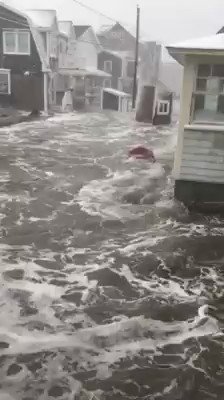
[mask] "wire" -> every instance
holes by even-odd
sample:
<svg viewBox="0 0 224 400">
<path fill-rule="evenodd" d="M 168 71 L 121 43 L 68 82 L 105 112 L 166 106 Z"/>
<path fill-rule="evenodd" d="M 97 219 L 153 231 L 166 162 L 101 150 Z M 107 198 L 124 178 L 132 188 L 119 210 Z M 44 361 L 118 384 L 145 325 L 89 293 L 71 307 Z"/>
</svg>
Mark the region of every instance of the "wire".
<svg viewBox="0 0 224 400">
<path fill-rule="evenodd" d="M 72 0 L 76 3 L 92 12 L 109 20 L 113 22 L 118 22 L 117 20 L 112 18 L 113 17 L 108 16 L 105 14 L 95 9 L 94 8 L 87 5 L 78 0 Z"/>
</svg>

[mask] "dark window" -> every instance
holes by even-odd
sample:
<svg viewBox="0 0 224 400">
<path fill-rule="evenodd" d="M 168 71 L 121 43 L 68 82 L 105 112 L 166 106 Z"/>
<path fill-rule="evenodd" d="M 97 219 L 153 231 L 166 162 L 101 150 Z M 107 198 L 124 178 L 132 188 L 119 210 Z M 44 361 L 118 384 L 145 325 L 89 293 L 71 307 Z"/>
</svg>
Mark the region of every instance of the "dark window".
<svg viewBox="0 0 224 400">
<path fill-rule="evenodd" d="M 202 64 L 198 66 L 198 77 L 207 77 L 211 75 L 211 65 L 207 64 Z"/>
<path fill-rule="evenodd" d="M 213 76 L 218 77 L 224 77 L 224 65 L 222 64 L 215 64 L 217 65 L 213 65 L 212 74 Z"/>
<path fill-rule="evenodd" d="M 134 75 L 135 66 L 135 62 L 133 61 L 128 61 L 127 66 L 127 77 L 132 78 Z"/>
<path fill-rule="evenodd" d="M 207 79 L 200 79 L 202 78 L 198 79 L 200 78 L 197 79 L 196 90 L 199 91 L 206 91 L 207 85 Z"/>
</svg>

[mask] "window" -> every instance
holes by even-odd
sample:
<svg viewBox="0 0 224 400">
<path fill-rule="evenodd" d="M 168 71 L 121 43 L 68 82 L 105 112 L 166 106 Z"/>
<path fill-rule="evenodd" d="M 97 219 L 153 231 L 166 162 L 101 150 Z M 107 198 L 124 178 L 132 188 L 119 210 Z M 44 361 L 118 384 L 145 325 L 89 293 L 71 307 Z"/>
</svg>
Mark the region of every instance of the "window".
<svg viewBox="0 0 224 400">
<path fill-rule="evenodd" d="M 22 30 L 6 31 L 7 30 L 3 31 L 3 48 L 4 54 L 13 54 L 30 55 L 30 32 L 28 31 Z"/>
<path fill-rule="evenodd" d="M 7 95 L 11 94 L 11 77 L 10 70 L 6 69 L 0 69 L 0 95 Z"/>
<path fill-rule="evenodd" d="M 169 115 L 170 109 L 170 105 L 169 101 L 165 100 L 161 100 L 158 102 L 157 109 L 157 115 Z"/>
<path fill-rule="evenodd" d="M 104 88 L 110 88 L 111 86 L 111 80 L 109 79 L 104 79 Z"/>
<path fill-rule="evenodd" d="M 112 61 L 110 60 L 106 60 L 108 61 L 104 61 L 104 71 L 108 73 L 112 73 Z"/>
<path fill-rule="evenodd" d="M 224 64 L 211 65 L 207 64 L 200 64 L 197 69 L 197 75 L 195 85 L 195 89 L 193 94 L 192 103 L 192 114 L 191 118 L 194 123 L 204 122 L 211 123 L 224 123 Z"/>
<path fill-rule="evenodd" d="M 131 60 L 132 61 L 128 61 L 127 66 L 127 77 L 132 78 L 133 78 L 135 69 L 135 62 Z"/>
</svg>

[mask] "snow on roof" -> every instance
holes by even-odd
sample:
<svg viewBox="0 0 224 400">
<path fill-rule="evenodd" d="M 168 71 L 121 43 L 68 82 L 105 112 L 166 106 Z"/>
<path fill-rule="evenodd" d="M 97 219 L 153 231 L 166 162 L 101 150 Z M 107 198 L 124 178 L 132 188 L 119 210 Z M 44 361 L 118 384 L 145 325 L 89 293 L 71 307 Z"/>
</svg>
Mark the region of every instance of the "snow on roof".
<svg viewBox="0 0 224 400">
<path fill-rule="evenodd" d="M 25 13 L 22 12 L 18 10 L 13 7 L 10 6 L 6 4 L 2 1 L 0 1 L 0 6 L 11 12 L 16 14 L 24 18 L 26 18 L 26 17 Z"/>
<path fill-rule="evenodd" d="M 65 75 L 77 76 L 86 77 L 90 76 L 97 77 L 101 77 L 110 78 L 111 76 L 111 75 L 101 70 L 99 70 L 95 68 L 89 67 L 85 67 L 87 68 L 67 69 L 61 69 L 59 70 L 60 74 Z"/>
<path fill-rule="evenodd" d="M 55 22 L 57 19 L 57 15 L 55 10 L 27 10 L 26 13 L 32 21 L 33 23 L 37 28 L 49 30 L 53 29 Z"/>
<path fill-rule="evenodd" d="M 167 46 L 168 50 L 174 50 L 172 51 L 179 50 L 199 50 L 206 51 L 204 50 L 224 51 L 224 33 L 222 33 L 206 37 L 205 37 L 194 39 L 189 40 L 173 44 Z"/>
<path fill-rule="evenodd" d="M 117 90 L 112 88 L 104 88 L 103 91 L 114 95 L 120 97 L 131 97 L 131 95 L 127 93 L 120 91 Z"/>
<path fill-rule="evenodd" d="M 131 58 L 132 60 L 133 56 L 133 52 L 129 51 L 115 51 L 107 49 L 104 49 L 101 51 L 112 55 L 121 59 Z"/>
<path fill-rule="evenodd" d="M 68 37 L 70 36 L 73 28 L 73 24 L 72 21 L 60 21 L 58 22 L 59 28 L 59 30 L 60 32 Z"/>
</svg>

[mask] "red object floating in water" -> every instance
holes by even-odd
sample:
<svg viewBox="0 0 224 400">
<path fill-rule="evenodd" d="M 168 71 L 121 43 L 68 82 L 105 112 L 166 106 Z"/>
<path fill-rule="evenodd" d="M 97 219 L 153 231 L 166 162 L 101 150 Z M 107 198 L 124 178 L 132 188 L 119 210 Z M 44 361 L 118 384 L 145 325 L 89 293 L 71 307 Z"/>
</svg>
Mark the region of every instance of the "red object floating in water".
<svg viewBox="0 0 224 400">
<path fill-rule="evenodd" d="M 143 159 L 148 160 L 154 162 L 156 161 L 153 151 L 143 146 L 136 146 L 136 147 L 130 150 L 129 153 L 129 157 L 133 157 L 137 159 Z"/>
</svg>

